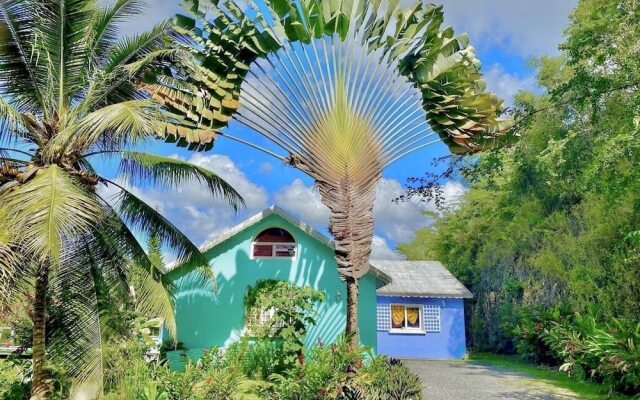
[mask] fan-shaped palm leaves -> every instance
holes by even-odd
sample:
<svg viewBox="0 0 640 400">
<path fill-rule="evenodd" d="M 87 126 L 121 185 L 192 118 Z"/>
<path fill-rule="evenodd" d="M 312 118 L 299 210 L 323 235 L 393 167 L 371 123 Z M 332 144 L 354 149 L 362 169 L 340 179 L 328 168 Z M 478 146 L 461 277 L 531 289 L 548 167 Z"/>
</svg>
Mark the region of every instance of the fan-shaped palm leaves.
<svg viewBox="0 0 640 400">
<path fill-rule="evenodd" d="M 139 89 L 141 84 L 183 50 L 166 48 L 173 29 L 163 23 L 144 34 L 118 41 L 116 28 L 121 20 L 140 11 L 141 3 L 136 0 L 120 0 L 105 8 L 95 0 L 0 0 L 0 106 L 0 272 L 1 306 L 13 301 L 18 293 L 35 290 L 33 346 L 33 397 L 39 399 L 48 397 L 45 369 L 46 354 L 55 358 L 66 366 L 75 383 L 74 395 L 83 392 L 85 398 L 92 398 L 100 390 L 102 379 L 101 330 L 100 313 L 109 296 L 119 295 L 130 305 L 129 282 L 134 276 L 136 306 L 143 313 L 164 317 L 171 333 L 175 331 L 172 301 L 161 271 L 148 258 L 131 231 L 157 235 L 176 252 L 179 259 L 205 266 L 207 262 L 196 246 L 167 220 L 127 189 L 127 184 L 146 183 L 167 187 L 198 180 L 212 195 L 223 197 L 234 207 L 242 201 L 235 190 L 216 175 L 202 168 L 171 158 L 131 151 L 136 145 L 172 130 L 188 136 L 199 129 L 197 123 L 182 121 Z M 61 332 L 47 333 L 45 307 L 50 295 L 62 300 Z M 120 159 L 120 179 L 111 181 L 97 173 L 91 162 L 95 157 Z M 203 147 L 211 146 L 205 137 L 198 143 Z M 115 199 L 104 197 L 115 192 Z"/>
<path fill-rule="evenodd" d="M 406 7 L 399 6 L 399 1 L 292 0 L 206 1 L 191 0 L 184 3 L 191 16 L 176 16 L 177 29 L 192 42 L 184 41 L 195 56 L 181 59 L 170 75 L 147 87 L 150 93 L 183 118 L 208 126 L 213 132 L 204 139 L 175 133 L 173 138 L 179 138 L 197 146 L 215 139 L 215 133 L 256 146 L 249 140 L 232 136 L 233 126 L 223 130 L 232 118 L 267 138 L 287 152 L 280 158 L 314 177 L 324 204 L 330 208 L 330 230 L 335 240 L 335 250 L 338 267 L 348 286 L 348 308 L 347 331 L 357 341 L 357 280 L 367 272 L 373 232 L 372 210 L 376 186 L 384 168 L 406 154 L 442 140 L 455 152 L 474 152 L 496 144 L 508 122 L 499 118 L 502 102 L 494 95 L 486 92 L 476 57 L 466 35 L 456 36 L 451 28 L 442 28 L 443 17 L 442 8 L 417 1 Z"/>
</svg>

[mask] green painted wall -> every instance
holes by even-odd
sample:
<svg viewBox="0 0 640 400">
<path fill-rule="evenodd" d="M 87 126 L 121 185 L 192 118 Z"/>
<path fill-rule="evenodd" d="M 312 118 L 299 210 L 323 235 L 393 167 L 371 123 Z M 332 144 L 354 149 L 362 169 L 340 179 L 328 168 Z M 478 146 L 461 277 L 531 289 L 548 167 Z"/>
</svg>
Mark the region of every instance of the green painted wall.
<svg viewBox="0 0 640 400">
<path fill-rule="evenodd" d="M 215 273 L 218 289 L 215 297 L 212 290 L 203 290 L 190 284 L 188 267 L 171 272 L 170 277 L 177 284 L 176 311 L 178 341 L 188 349 L 200 349 L 227 345 L 238 338 L 244 324 L 244 309 L 243 300 L 247 289 L 261 279 L 276 279 L 287 280 L 301 286 L 310 286 L 324 292 L 327 299 L 318 306 L 319 315 L 317 325 L 311 328 L 305 341 L 308 347 L 319 339 L 325 343 L 332 343 L 345 327 L 346 293 L 345 284 L 339 278 L 332 249 L 274 212 L 250 227 L 212 248 L 206 254 Z M 289 231 L 294 237 L 298 245 L 296 259 L 251 259 L 251 244 L 254 236 L 269 227 L 280 227 Z M 376 279 L 371 273 L 361 279 L 359 311 L 361 342 L 376 351 Z"/>
</svg>

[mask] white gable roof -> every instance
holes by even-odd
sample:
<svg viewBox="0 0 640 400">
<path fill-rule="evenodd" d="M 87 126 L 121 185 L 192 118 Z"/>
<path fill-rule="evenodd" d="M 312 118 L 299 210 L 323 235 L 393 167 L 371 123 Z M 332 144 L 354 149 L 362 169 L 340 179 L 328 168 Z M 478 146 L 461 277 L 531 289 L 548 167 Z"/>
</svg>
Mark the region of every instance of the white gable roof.
<svg viewBox="0 0 640 400">
<path fill-rule="evenodd" d="M 249 218 L 243 222 L 225 231 L 213 239 L 205 243 L 201 247 L 201 251 L 205 252 L 232 237 L 238 233 L 256 224 L 271 214 L 276 214 L 283 218 L 293 225 L 304 231 L 327 246 L 333 248 L 333 241 L 309 225 L 297 219 L 281 208 L 275 205 L 273 205 L 257 214 Z"/>
<path fill-rule="evenodd" d="M 377 289 L 377 294 L 381 296 L 429 297 L 448 298 L 472 298 L 473 294 L 438 261 L 417 261 L 395 260 L 370 260 L 371 266 L 392 278 L 387 284 Z"/>
<path fill-rule="evenodd" d="M 268 208 L 254 215 L 237 225 L 226 230 L 216 237 L 200 246 L 200 251 L 204 253 L 209 250 L 239 233 L 261 221 L 270 215 L 276 214 L 316 239 L 333 250 L 333 241 L 309 225 L 299 220 L 278 206 L 273 205 Z M 179 266 L 174 263 L 169 263 L 165 268 L 165 272 L 169 272 Z"/>
</svg>

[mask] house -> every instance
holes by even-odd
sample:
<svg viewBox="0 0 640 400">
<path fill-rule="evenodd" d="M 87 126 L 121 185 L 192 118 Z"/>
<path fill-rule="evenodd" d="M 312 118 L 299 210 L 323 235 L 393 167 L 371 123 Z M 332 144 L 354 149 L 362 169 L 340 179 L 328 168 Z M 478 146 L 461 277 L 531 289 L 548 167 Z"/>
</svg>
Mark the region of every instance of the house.
<svg viewBox="0 0 640 400">
<path fill-rule="evenodd" d="M 178 365 L 180 357 L 199 358 L 204 350 L 214 346 L 225 347 L 240 337 L 245 326 L 244 309 L 244 297 L 248 288 L 263 279 L 277 279 L 286 280 L 301 286 L 309 286 L 324 292 L 326 300 L 317 306 L 317 324 L 309 329 L 305 345 L 310 346 L 319 341 L 326 343 L 333 342 L 344 330 L 346 319 L 346 288 L 338 273 L 331 240 L 303 222 L 298 220 L 276 206 L 272 206 L 222 234 L 202 247 L 214 271 L 217 283 L 216 291 L 194 283 L 194 272 L 190 266 L 169 267 L 168 277 L 177 287 L 175 305 L 176 310 L 177 340 L 184 350 L 168 353 L 169 364 Z M 360 281 L 359 316 L 360 341 L 379 353 L 399 357 L 430 358 L 461 358 L 465 352 L 463 299 L 472 295 L 438 262 L 372 261 L 372 269 Z"/>
<path fill-rule="evenodd" d="M 418 358 L 441 359 L 462 358 L 466 353 L 464 299 L 473 298 L 472 294 L 438 261 L 429 261 L 370 260 L 370 266 L 391 279 L 379 283 L 377 291 L 377 353 L 400 358 Z"/>
</svg>

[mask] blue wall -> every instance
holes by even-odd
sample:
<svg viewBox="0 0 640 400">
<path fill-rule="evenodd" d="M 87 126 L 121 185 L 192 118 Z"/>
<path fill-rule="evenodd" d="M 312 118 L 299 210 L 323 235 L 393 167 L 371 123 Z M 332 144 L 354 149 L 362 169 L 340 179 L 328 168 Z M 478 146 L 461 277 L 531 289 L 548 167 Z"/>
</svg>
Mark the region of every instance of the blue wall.
<svg viewBox="0 0 640 400">
<path fill-rule="evenodd" d="M 422 333 L 391 333 L 387 331 L 377 331 L 377 353 L 399 358 L 459 359 L 464 357 L 466 351 L 465 328 L 463 299 L 393 297 L 377 296 L 378 304 L 409 304 L 420 305 L 431 304 L 440 306 L 441 329 L 439 333 L 432 332 Z"/>
<path fill-rule="evenodd" d="M 325 343 L 331 343 L 344 331 L 346 320 L 346 288 L 337 271 L 333 249 L 289 222 L 279 215 L 274 213 L 217 245 L 205 253 L 210 261 L 217 280 L 218 290 L 216 294 L 209 288 L 196 288 L 191 284 L 189 268 L 185 267 L 171 272 L 169 276 L 177 286 L 176 310 L 177 339 L 188 349 L 205 349 L 215 346 L 226 346 L 237 339 L 244 326 L 244 297 L 248 288 L 263 279 L 277 279 L 289 281 L 301 286 L 310 286 L 324 292 L 327 300 L 318 305 L 317 325 L 309 330 L 305 345 L 310 346 L 319 339 Z M 254 259 L 250 256 L 253 237 L 268 227 L 280 227 L 290 231 L 298 244 L 296 257 L 292 259 Z M 360 290 L 359 315 L 361 342 L 376 350 L 375 318 L 376 314 L 376 278 L 370 273 L 361 280 Z"/>
</svg>

